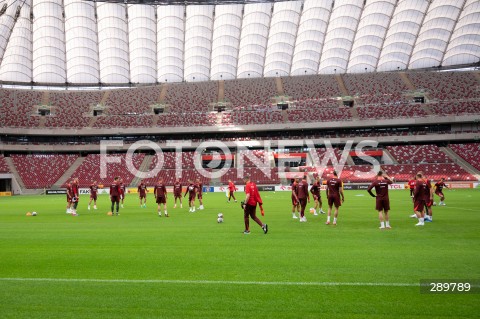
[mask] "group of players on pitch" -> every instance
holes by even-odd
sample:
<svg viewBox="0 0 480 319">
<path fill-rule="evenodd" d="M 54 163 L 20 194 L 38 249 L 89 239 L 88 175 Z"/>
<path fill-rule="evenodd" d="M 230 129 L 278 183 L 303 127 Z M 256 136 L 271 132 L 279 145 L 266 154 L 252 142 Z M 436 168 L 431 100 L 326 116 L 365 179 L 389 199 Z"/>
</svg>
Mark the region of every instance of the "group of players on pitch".
<svg viewBox="0 0 480 319">
<path fill-rule="evenodd" d="M 409 183 L 410 193 L 414 206 L 414 214 L 409 217 L 418 218 L 417 226 L 423 226 L 425 222 L 433 222 L 432 208 L 435 204 L 433 198 L 435 194 L 440 197 L 439 206 L 445 206 L 443 188 L 448 188 L 443 177 L 433 187 L 430 180 L 420 171 Z M 297 179 L 292 180 L 292 217 L 306 223 L 305 210 L 306 206 L 310 201 L 310 192 L 313 196 L 315 206 L 310 210 L 313 215 L 324 214 L 320 192 L 322 184 L 322 179 L 318 175 L 310 188 L 305 174 L 301 180 Z M 386 175 L 383 171 L 379 171 L 376 177 L 367 190 L 370 195 L 376 198 L 376 209 L 379 213 L 380 229 L 390 229 L 389 217 L 390 205 L 388 191 L 389 185 L 393 183 L 393 179 Z M 245 229 L 244 233 L 249 235 L 249 217 L 260 225 L 265 234 L 268 230 L 268 226 L 264 224 L 256 217 L 255 210 L 258 203 L 263 216 L 263 204 L 256 185 L 247 176 L 245 190 L 247 196 L 242 205 L 244 211 Z M 335 170 L 332 177 L 326 181 L 326 195 L 328 203 L 327 218 L 326 224 L 330 226 L 332 209 L 334 212 L 333 225 L 337 224 L 339 208 L 345 200 L 342 181 L 338 178 L 338 174 Z M 178 178 L 173 185 L 174 207 L 177 208 L 177 200 L 183 209 L 182 198 L 188 194 L 189 212 L 195 212 L 195 200 L 199 201 L 199 209 L 203 211 L 203 186 L 199 178 L 194 182 L 190 180 L 182 197 L 182 185 Z M 126 192 L 126 188 L 121 178 L 115 177 L 109 189 L 111 204 L 111 215 L 119 215 L 119 206 L 123 207 Z M 71 182 L 67 183 L 67 214 L 78 216 L 77 209 L 79 198 L 79 187 L 78 178 L 74 178 Z M 167 209 L 167 190 L 162 178 L 154 187 L 153 193 L 156 200 L 158 216 L 162 217 L 162 209 L 165 217 L 169 217 Z M 148 191 L 146 183 L 142 180 L 137 189 L 141 208 L 146 208 L 146 198 Z M 92 200 L 94 202 L 94 209 L 98 209 L 96 205 L 98 189 L 97 181 L 94 181 L 90 186 L 90 200 L 88 206 L 89 211 Z M 230 179 L 227 194 L 229 203 L 232 197 L 237 202 L 234 193 L 237 189 Z M 371 191 L 375 188 L 375 194 Z"/>
<path fill-rule="evenodd" d="M 418 218 L 417 226 L 423 226 L 425 222 L 432 222 L 432 206 L 435 206 L 434 198 L 434 194 L 440 197 L 440 206 L 445 206 L 444 199 L 443 188 L 448 188 L 443 178 L 433 186 L 428 178 L 420 171 L 413 179 L 409 181 L 410 194 L 414 205 L 414 214 L 409 217 Z M 383 171 L 379 171 L 376 177 L 366 190 L 371 196 L 376 198 L 376 209 L 379 213 L 380 229 L 391 229 L 389 218 L 390 204 L 388 192 L 389 185 L 393 183 L 393 179 L 386 175 Z M 326 195 L 328 202 L 328 208 L 326 225 L 330 225 L 331 221 L 331 213 L 333 208 L 334 212 L 333 226 L 337 224 L 339 207 L 345 201 L 342 182 L 338 177 L 337 172 L 333 171 L 333 177 L 326 181 Z M 291 184 L 292 194 L 292 216 L 295 220 L 299 218 L 300 222 L 306 222 L 305 209 L 307 202 L 310 202 L 310 196 L 308 188 L 307 176 L 305 174 L 302 180 L 294 179 Z M 320 192 L 322 181 L 318 175 L 309 190 L 312 195 L 316 205 L 310 210 L 313 215 L 326 214 L 322 209 L 322 202 Z M 300 218 L 295 214 L 299 212 Z M 375 188 L 375 194 L 371 191 Z"/>
</svg>

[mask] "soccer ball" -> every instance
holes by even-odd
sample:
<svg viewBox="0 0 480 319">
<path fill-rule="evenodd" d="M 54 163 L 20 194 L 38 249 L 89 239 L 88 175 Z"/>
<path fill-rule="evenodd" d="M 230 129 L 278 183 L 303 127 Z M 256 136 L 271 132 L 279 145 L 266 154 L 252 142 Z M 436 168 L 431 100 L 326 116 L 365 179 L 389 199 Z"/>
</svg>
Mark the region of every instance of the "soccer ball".
<svg viewBox="0 0 480 319">
<path fill-rule="evenodd" d="M 30 214 L 33 216 L 37 216 L 37 211 L 36 213 L 35 211 Z"/>
<path fill-rule="evenodd" d="M 223 221 L 223 214 L 221 213 L 220 212 L 217 216 L 217 223 L 222 223 Z"/>
<path fill-rule="evenodd" d="M 436 202 L 433 202 L 433 206 L 436 206 L 437 205 Z"/>
<path fill-rule="evenodd" d="M 310 210 L 309 210 L 312 215 L 315 211 L 315 209 L 314 208 L 310 208 Z"/>
<path fill-rule="evenodd" d="M 114 214 L 112 212 L 108 212 L 107 214 L 108 216 L 112 216 Z"/>
<path fill-rule="evenodd" d="M 32 215 L 29 211 L 28 213 L 27 211 L 26 216 L 31 216 Z"/>
</svg>

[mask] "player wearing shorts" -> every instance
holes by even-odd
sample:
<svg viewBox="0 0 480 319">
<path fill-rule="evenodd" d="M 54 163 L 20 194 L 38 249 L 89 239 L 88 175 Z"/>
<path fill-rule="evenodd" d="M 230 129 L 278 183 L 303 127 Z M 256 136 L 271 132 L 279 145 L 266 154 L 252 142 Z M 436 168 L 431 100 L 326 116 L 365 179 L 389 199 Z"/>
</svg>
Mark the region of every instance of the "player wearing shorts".
<svg viewBox="0 0 480 319">
<path fill-rule="evenodd" d="M 446 206 L 445 202 L 444 204 L 445 197 L 443 193 L 443 188 L 449 188 L 445 183 L 445 178 L 440 178 L 442 179 L 433 186 L 435 187 L 434 192 L 435 194 L 440 197 L 439 207 L 440 206 Z"/>
<path fill-rule="evenodd" d="M 425 209 L 426 213 L 424 217 L 424 221 L 427 222 L 431 222 L 433 221 L 432 210 L 433 202 L 434 190 L 431 184 L 431 182 L 422 172 L 423 178 L 424 176 L 424 181 L 427 186 L 427 188 L 424 192 L 425 204 Z"/>
<path fill-rule="evenodd" d="M 189 196 L 189 201 L 188 199 L 189 205 L 189 212 L 195 212 L 195 199 L 197 190 L 196 186 L 191 179 L 190 181 L 189 179 L 189 184 L 186 189 L 184 196 L 184 198 L 187 194 L 188 192 Z"/>
<path fill-rule="evenodd" d="M 71 202 L 71 206 L 72 216 L 78 216 L 77 209 L 78 204 L 79 200 L 79 185 L 78 178 L 75 178 L 71 185 L 71 195 L 72 193 Z"/>
<path fill-rule="evenodd" d="M 89 186 L 90 190 L 90 200 L 88 204 L 88 210 L 90 210 L 90 206 L 92 201 L 94 202 L 94 207 L 95 211 L 97 208 L 96 204 L 97 200 L 98 186 L 96 181 L 93 181 L 91 185 Z"/>
<path fill-rule="evenodd" d="M 197 188 L 197 195 L 198 203 L 201 205 L 197 208 L 201 210 L 204 209 L 203 204 L 203 186 L 202 182 L 198 179 L 197 178 L 195 185 Z"/>
<path fill-rule="evenodd" d="M 327 182 L 326 197 L 327 195 L 328 205 L 327 220 L 326 224 L 329 225 L 331 216 L 332 207 L 335 206 L 333 225 L 337 225 L 338 212 L 342 202 L 344 202 L 344 198 L 343 185 L 342 181 L 339 179 L 336 171 L 333 171 L 333 177 L 328 180 Z M 340 199 L 341 196 L 341 201 Z"/>
<path fill-rule="evenodd" d="M 416 176 L 417 178 L 414 191 L 414 210 L 418 219 L 418 223 L 414 226 L 424 226 L 424 218 L 425 214 L 424 211 L 426 203 L 425 202 L 425 192 L 428 191 L 428 187 L 426 183 L 422 174 L 418 173 Z"/>
<path fill-rule="evenodd" d="M 137 191 L 139 195 L 140 207 L 142 208 L 146 208 L 146 203 L 147 197 L 146 197 L 148 190 L 148 189 L 144 181 L 143 179 L 137 188 Z"/>
<path fill-rule="evenodd" d="M 174 208 L 178 207 L 177 206 L 177 199 L 179 200 L 180 204 L 180 208 L 183 208 L 182 201 L 182 185 L 179 180 L 180 179 L 176 179 L 176 180 L 173 187 L 174 199 Z"/>
<path fill-rule="evenodd" d="M 163 183 L 163 179 L 160 179 L 154 188 L 154 195 L 156 198 L 158 216 L 160 217 L 162 216 L 161 211 L 161 206 L 163 206 L 165 217 L 169 217 L 167 210 L 167 204 L 166 206 L 167 196 L 167 192 L 165 184 Z"/>
<path fill-rule="evenodd" d="M 310 190 L 312 194 L 315 204 L 313 215 L 314 213 L 315 217 L 318 213 L 325 214 L 325 213 L 322 209 L 321 190 L 321 180 L 320 176 L 317 176 Z"/>
<path fill-rule="evenodd" d="M 294 219 L 298 219 L 297 215 L 296 214 L 297 212 L 300 216 L 300 204 L 298 200 L 298 180 L 295 178 L 291 180 L 291 186 L 292 194 L 291 192 L 292 210 L 292 218 Z"/>
<path fill-rule="evenodd" d="M 66 186 L 66 200 L 67 198 L 66 212 L 67 214 L 71 214 L 72 212 L 71 208 L 72 202 L 72 185 L 73 179 L 72 181 L 67 183 Z"/>
<path fill-rule="evenodd" d="M 263 202 L 258 191 L 258 189 L 255 183 L 250 181 L 249 176 L 245 176 L 244 179 L 246 185 L 245 187 L 246 197 L 243 203 L 244 215 L 244 219 L 245 227 L 244 234 L 250 234 L 249 223 L 249 218 L 252 218 L 262 229 L 265 235 L 268 231 L 268 225 L 262 223 L 260 219 L 256 215 L 256 208 L 258 203 L 260 208 L 262 216 L 264 215 Z"/>
<path fill-rule="evenodd" d="M 297 191 L 297 195 L 298 201 L 300 205 L 300 222 L 306 222 L 307 220 L 304 213 L 307 203 L 307 199 L 309 204 L 310 202 L 310 197 L 309 193 L 308 184 L 306 180 L 306 174 L 298 184 Z"/>
<path fill-rule="evenodd" d="M 124 183 L 123 184 L 123 179 L 118 180 L 120 181 L 120 188 L 121 192 L 120 194 L 121 204 L 121 208 L 124 208 L 124 202 L 126 191 L 126 187 Z"/>
<path fill-rule="evenodd" d="M 371 196 L 376 198 L 376 210 L 378 211 L 380 223 L 380 229 L 391 228 L 389 221 L 389 215 L 388 215 L 390 208 L 389 195 L 388 193 L 389 185 L 393 183 L 393 180 L 381 171 L 377 172 L 377 178 L 370 185 L 367 190 Z M 374 187 L 376 195 L 371 192 Z"/>
<path fill-rule="evenodd" d="M 414 177 L 410 180 L 409 180 L 408 184 L 410 192 L 410 196 L 413 200 L 414 194 L 413 196 L 416 180 L 416 176 L 412 176 Z"/>
<path fill-rule="evenodd" d="M 120 187 L 119 177 L 115 177 L 114 180 L 110 186 L 109 194 L 110 194 L 112 216 L 115 215 L 114 212 L 114 205 L 116 209 L 116 216 L 120 215 L 119 214 L 119 206 L 121 190 Z"/>
<path fill-rule="evenodd" d="M 234 193 L 237 189 L 233 182 L 230 180 L 228 180 L 229 184 L 228 186 L 229 192 L 228 202 L 230 202 L 230 199 L 233 198 L 235 202 L 237 202 L 236 197 L 235 199 Z"/>
</svg>

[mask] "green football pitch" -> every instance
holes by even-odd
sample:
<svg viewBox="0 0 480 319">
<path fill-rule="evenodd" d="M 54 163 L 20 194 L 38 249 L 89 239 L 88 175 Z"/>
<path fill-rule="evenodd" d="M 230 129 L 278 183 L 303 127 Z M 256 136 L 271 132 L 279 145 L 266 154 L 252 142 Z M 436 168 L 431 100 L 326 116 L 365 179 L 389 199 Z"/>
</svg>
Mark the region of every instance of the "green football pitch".
<svg viewBox="0 0 480 319">
<path fill-rule="evenodd" d="M 307 224 L 292 219 L 289 192 L 262 192 L 266 214 L 261 219 L 269 225 L 269 232 L 265 236 L 260 227 L 251 221 L 251 235 L 243 235 L 243 217 L 239 203 L 226 203 L 225 193 L 208 193 L 204 195 L 205 210 L 188 213 L 188 207 L 173 209 L 173 203 L 169 198 L 169 218 L 158 218 L 151 194 L 146 208 L 140 208 L 135 194 L 127 195 L 125 206 L 118 216 L 106 216 L 109 209 L 108 196 L 99 196 L 98 210 L 86 210 L 88 196 L 81 196 L 78 217 L 65 214 L 64 196 L 19 196 L 0 199 L 0 318 L 351 318 L 478 318 L 480 311 L 479 281 L 480 277 L 480 190 L 446 190 L 446 207 L 434 207 L 434 221 L 422 227 L 415 227 L 416 220 L 409 218 L 413 206 L 406 191 L 391 191 L 391 230 L 380 230 L 373 199 L 364 191 L 346 191 L 346 201 L 341 208 L 338 225 L 325 225 L 326 216 L 307 213 Z M 458 281 L 473 283 L 470 293 L 423 293 L 420 289 L 420 280 L 439 282 Z M 220 211 L 224 214 L 224 223 L 218 224 L 215 218 Z M 36 217 L 26 217 L 27 211 L 39 213 Z M 240 202 L 245 194 L 237 193 Z"/>
</svg>

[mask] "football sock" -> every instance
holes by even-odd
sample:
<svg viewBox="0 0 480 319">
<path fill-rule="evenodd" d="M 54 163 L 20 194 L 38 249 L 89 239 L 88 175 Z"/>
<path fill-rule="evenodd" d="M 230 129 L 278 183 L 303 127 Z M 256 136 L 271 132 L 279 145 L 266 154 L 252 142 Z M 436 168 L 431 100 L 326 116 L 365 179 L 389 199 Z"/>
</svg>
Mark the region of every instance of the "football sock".
<svg viewBox="0 0 480 319">
<path fill-rule="evenodd" d="M 386 221 L 386 226 L 389 227 L 390 226 L 389 221 Z"/>
<path fill-rule="evenodd" d="M 330 222 L 330 216 L 327 217 L 327 222 Z"/>
<path fill-rule="evenodd" d="M 383 222 L 380 223 L 382 228 L 386 227 L 385 226 L 385 223 Z"/>
<path fill-rule="evenodd" d="M 337 218 L 334 218 L 333 222 L 336 223 L 337 222 Z"/>
</svg>

